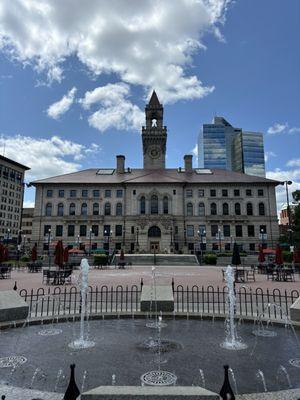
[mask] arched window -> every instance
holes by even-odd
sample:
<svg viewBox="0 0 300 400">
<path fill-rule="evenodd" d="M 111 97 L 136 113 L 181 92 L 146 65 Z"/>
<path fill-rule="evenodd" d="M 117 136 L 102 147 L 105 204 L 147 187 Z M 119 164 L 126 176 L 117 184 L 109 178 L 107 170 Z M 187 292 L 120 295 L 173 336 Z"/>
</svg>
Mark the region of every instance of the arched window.
<svg viewBox="0 0 300 400">
<path fill-rule="evenodd" d="M 248 202 L 250 203 L 247 203 L 246 207 L 247 213 L 248 216 L 252 216 L 253 214 L 253 207 L 252 203 Z"/>
<path fill-rule="evenodd" d="M 81 215 L 87 215 L 87 203 L 83 203 L 81 207 Z"/>
<path fill-rule="evenodd" d="M 211 215 L 217 215 L 217 207 L 216 203 L 211 203 L 210 207 L 211 213 Z"/>
<path fill-rule="evenodd" d="M 57 216 L 63 216 L 64 214 L 64 205 L 63 203 L 59 203 L 57 207 Z"/>
<path fill-rule="evenodd" d="M 52 205 L 51 203 L 47 203 L 46 206 L 45 211 L 45 215 L 47 216 L 51 216 L 52 214 Z"/>
<path fill-rule="evenodd" d="M 229 215 L 229 208 L 228 203 L 223 203 L 223 207 L 222 205 L 223 211 L 223 215 Z"/>
<path fill-rule="evenodd" d="M 117 203 L 116 206 L 116 214 L 117 216 L 121 216 L 122 214 L 122 203 Z"/>
<path fill-rule="evenodd" d="M 169 201 L 167 196 L 164 196 L 163 201 L 163 212 L 164 214 L 168 214 L 169 212 Z"/>
<path fill-rule="evenodd" d="M 153 226 L 148 229 L 148 237 L 161 237 L 161 232 L 160 228 L 156 226 Z"/>
<path fill-rule="evenodd" d="M 75 203 L 71 203 L 69 207 L 69 214 L 70 216 L 75 215 Z"/>
<path fill-rule="evenodd" d="M 104 215 L 111 215 L 111 204 L 107 202 L 106 204 L 105 202 L 104 211 Z"/>
<path fill-rule="evenodd" d="M 152 195 L 151 200 L 151 214 L 158 214 L 158 196 L 156 195 Z"/>
<path fill-rule="evenodd" d="M 203 202 L 200 202 L 198 206 L 198 212 L 199 216 L 205 216 L 205 206 Z"/>
<path fill-rule="evenodd" d="M 193 216 L 193 204 L 191 203 L 187 203 L 187 216 Z"/>
<path fill-rule="evenodd" d="M 94 203 L 93 206 L 93 215 L 99 215 L 99 203 Z"/>
<path fill-rule="evenodd" d="M 235 203 L 235 215 L 241 215 L 241 208 L 240 203 Z"/>
<path fill-rule="evenodd" d="M 265 214 L 265 207 L 264 203 L 260 202 L 259 205 L 259 214 L 260 216 L 264 216 Z"/>
<path fill-rule="evenodd" d="M 140 200 L 140 214 L 145 214 L 146 212 L 146 203 L 145 196 L 142 196 Z"/>
</svg>

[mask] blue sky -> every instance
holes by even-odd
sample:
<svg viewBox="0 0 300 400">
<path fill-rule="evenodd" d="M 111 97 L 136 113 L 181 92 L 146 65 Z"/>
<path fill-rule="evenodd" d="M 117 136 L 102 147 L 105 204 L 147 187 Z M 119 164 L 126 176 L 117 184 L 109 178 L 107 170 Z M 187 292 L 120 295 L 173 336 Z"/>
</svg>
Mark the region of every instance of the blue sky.
<svg viewBox="0 0 300 400">
<path fill-rule="evenodd" d="M 4 0 L 0 7 L 0 153 L 32 167 L 27 180 L 65 173 L 84 168 L 115 166 L 115 154 L 125 154 L 127 167 L 141 167 L 142 159 L 140 130 L 146 98 L 154 87 L 165 106 L 165 123 L 168 128 L 167 167 L 181 166 L 183 155 L 194 150 L 201 125 L 211 121 L 214 115 L 222 115 L 234 126 L 265 133 L 266 165 L 269 177 L 282 180 L 290 179 L 294 182 L 293 189 L 300 188 L 300 117 L 299 113 L 300 95 L 300 43 L 300 2 L 296 0 L 238 0 L 234 2 L 222 0 L 194 1 L 112 1 L 93 0 L 86 6 L 72 0 L 45 2 L 43 6 L 32 0 L 25 7 L 24 2 L 17 0 L 13 3 Z M 26 205 L 34 200 L 34 190 L 26 190 Z M 281 188 L 278 194 L 278 204 L 285 200 Z"/>
</svg>

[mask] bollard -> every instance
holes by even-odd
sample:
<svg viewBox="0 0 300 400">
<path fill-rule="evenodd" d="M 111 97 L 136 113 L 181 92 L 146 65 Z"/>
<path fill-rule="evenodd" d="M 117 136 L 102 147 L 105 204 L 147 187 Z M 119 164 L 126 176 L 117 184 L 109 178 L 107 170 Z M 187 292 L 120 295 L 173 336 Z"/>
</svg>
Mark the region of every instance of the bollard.
<svg viewBox="0 0 300 400">
<path fill-rule="evenodd" d="M 15 281 L 13 289 L 15 291 L 17 291 L 17 282 Z"/>
<path fill-rule="evenodd" d="M 229 372 L 229 367 L 228 365 L 224 365 L 224 381 L 222 387 L 220 391 L 220 396 L 222 399 L 223 400 L 235 400 L 235 396 L 229 382 L 229 377 L 228 370 Z"/>
<path fill-rule="evenodd" d="M 80 393 L 80 392 L 75 381 L 75 364 L 71 364 L 70 367 L 71 371 L 69 383 L 63 399 L 64 400 L 75 400 L 79 397 Z"/>
</svg>

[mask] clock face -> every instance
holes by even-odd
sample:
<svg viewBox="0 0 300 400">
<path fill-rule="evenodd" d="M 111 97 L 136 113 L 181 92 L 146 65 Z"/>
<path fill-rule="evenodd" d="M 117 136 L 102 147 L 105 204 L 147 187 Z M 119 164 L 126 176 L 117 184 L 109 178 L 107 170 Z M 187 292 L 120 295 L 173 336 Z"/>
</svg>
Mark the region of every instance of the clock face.
<svg viewBox="0 0 300 400">
<path fill-rule="evenodd" d="M 157 147 L 152 147 L 151 149 L 150 147 L 149 154 L 151 158 L 159 158 L 160 154 L 160 149 Z"/>
</svg>

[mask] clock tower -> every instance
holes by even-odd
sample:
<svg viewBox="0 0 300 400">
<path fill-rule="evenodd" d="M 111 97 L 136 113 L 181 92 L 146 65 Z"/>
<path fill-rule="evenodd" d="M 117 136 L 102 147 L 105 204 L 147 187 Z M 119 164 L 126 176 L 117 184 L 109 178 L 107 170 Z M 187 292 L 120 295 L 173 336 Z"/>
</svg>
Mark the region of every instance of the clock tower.
<svg viewBox="0 0 300 400">
<path fill-rule="evenodd" d="M 145 110 L 146 122 L 146 126 L 142 127 L 143 155 L 144 169 L 164 169 L 165 167 L 166 142 L 167 140 L 167 130 L 165 126 L 163 126 L 163 106 L 159 101 L 155 91 L 153 91 L 151 98 L 148 105 L 147 104 Z"/>
</svg>

